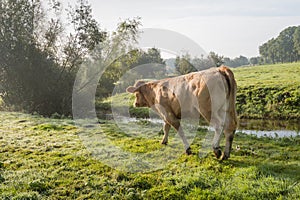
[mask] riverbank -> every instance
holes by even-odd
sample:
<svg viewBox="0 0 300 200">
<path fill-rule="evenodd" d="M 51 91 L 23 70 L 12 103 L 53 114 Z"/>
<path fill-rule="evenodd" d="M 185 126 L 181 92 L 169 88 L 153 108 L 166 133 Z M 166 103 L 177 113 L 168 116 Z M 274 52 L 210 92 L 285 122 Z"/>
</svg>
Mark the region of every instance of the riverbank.
<svg viewBox="0 0 300 200">
<path fill-rule="evenodd" d="M 152 129 L 148 134 L 149 123 L 142 123 L 143 129 L 139 126 L 141 122 L 132 122 L 124 124 L 131 132 L 120 129 L 113 121 L 103 120 L 92 129 L 91 125 L 83 127 L 76 127 L 71 119 L 52 119 L 18 113 L 10 113 L 0 112 L 0 198 L 5 199 L 300 199 L 300 162 L 300 137 L 288 138 L 281 138 L 257 137 L 237 132 L 233 144 L 233 150 L 230 159 L 222 162 L 216 159 L 210 149 L 206 155 L 199 157 L 198 151 L 202 149 L 205 139 L 210 132 L 204 129 L 198 129 L 191 145 L 194 155 L 186 156 L 182 151 L 176 154 L 172 151 L 162 154 L 163 158 L 171 155 L 177 155 L 175 159 L 170 162 L 166 162 L 164 167 L 154 171 L 131 173 L 112 167 L 91 153 L 90 146 L 85 145 L 82 134 L 90 136 L 105 137 L 109 138 L 111 145 L 117 146 L 124 151 L 136 155 L 141 155 L 151 152 L 152 158 L 163 164 L 164 160 L 158 160 L 156 156 L 161 156 L 161 150 L 165 149 L 159 142 L 162 136 L 159 134 L 160 126 L 154 134 Z M 170 137 L 168 148 L 173 148 L 176 134 L 172 130 Z M 118 157 L 117 152 L 110 151 L 109 159 L 113 160 Z M 94 147 L 100 147 L 101 140 L 93 140 Z M 224 146 L 224 139 L 220 145 Z M 122 163 L 122 158 L 117 160 Z"/>
<path fill-rule="evenodd" d="M 233 69 L 236 79 L 238 87 L 237 94 L 237 111 L 240 118 L 263 119 L 300 119 L 300 63 L 286 63 L 284 64 L 267 65 L 248 67 L 242 67 Z"/>
</svg>

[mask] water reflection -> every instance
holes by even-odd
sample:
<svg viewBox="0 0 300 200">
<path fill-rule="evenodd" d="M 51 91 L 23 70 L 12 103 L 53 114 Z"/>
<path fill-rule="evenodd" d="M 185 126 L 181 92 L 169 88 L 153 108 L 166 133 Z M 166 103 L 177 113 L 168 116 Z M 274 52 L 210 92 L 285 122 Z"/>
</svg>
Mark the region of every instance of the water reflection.
<svg viewBox="0 0 300 200">
<path fill-rule="evenodd" d="M 265 136 L 270 137 L 292 137 L 299 136 L 300 134 L 300 121 L 298 120 L 258 120 L 240 119 L 239 122 L 239 126 L 238 131 L 240 131 L 247 134 L 253 134 L 258 136 L 259 137 Z"/>
<path fill-rule="evenodd" d="M 299 133 L 300 127 L 300 120 L 264 120 L 244 119 L 239 119 L 239 128 L 243 130 L 243 129 L 250 130 L 270 131 L 275 130 L 289 130 L 298 131 Z"/>
<path fill-rule="evenodd" d="M 243 119 L 239 119 L 239 123 L 237 132 L 243 132 L 243 133 L 256 135 L 259 137 L 267 136 L 268 137 L 291 137 L 300 136 L 300 121 L 298 120 L 263 120 Z M 141 119 L 119 116 L 118 118 L 114 120 L 122 121 L 124 123 L 132 122 L 136 122 L 141 120 L 145 120 L 155 124 L 163 124 L 163 120 L 159 119 L 160 118 Z M 209 128 L 207 123 L 203 120 L 200 120 L 200 124 L 199 122 L 200 127 L 205 128 L 209 130 L 214 130 L 210 128 Z M 106 115 L 106 119 L 109 120 L 113 120 L 113 116 L 111 115 Z"/>
</svg>

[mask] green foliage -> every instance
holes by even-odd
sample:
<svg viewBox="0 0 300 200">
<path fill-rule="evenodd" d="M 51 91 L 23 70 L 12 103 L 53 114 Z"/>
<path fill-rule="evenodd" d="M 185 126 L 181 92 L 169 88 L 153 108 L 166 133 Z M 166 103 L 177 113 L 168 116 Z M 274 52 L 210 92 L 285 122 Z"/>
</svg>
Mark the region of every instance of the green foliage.
<svg viewBox="0 0 300 200">
<path fill-rule="evenodd" d="M 206 57 L 203 56 L 205 55 L 201 55 L 201 58 L 198 57 L 192 58 L 190 54 L 189 53 L 185 53 L 187 54 L 181 56 L 177 56 L 174 65 L 175 63 L 175 68 L 178 73 L 182 75 L 185 74 L 193 72 L 207 69 L 213 67 L 218 67 L 224 64 L 224 57 L 219 55 L 214 52 L 210 52 L 208 56 Z"/>
<path fill-rule="evenodd" d="M 175 67 L 177 72 L 182 75 L 193 72 L 197 71 L 197 69 L 192 65 L 190 56 L 191 55 L 187 54 L 181 57 L 177 56 L 175 62 Z"/>
<path fill-rule="evenodd" d="M 210 52 L 209 54 L 209 58 L 212 59 L 212 60 L 216 67 L 220 67 L 223 63 L 224 65 L 224 57 L 215 53 L 216 52 Z"/>
<path fill-rule="evenodd" d="M 260 46 L 259 49 L 260 54 L 264 63 L 276 63 L 293 62 L 298 61 L 300 56 L 299 51 L 300 38 L 299 35 L 300 30 L 300 26 L 293 26 L 287 28 L 280 32 L 279 36 L 275 38 L 273 38 L 268 41 Z"/>
<path fill-rule="evenodd" d="M 105 32 L 101 31 L 91 14 L 91 9 L 88 3 L 83 0 L 79 1 L 75 8 L 70 8 L 69 14 L 75 32 L 66 35 L 61 18 L 61 4 L 57 1 L 49 1 L 49 7 L 46 14 L 42 4 L 40 0 L 26 1 L 7 1 L 5 0 L 0 2 L 0 53 L 1 57 L 0 62 L 0 67 L 1 97 L 5 105 L 14 110 L 20 110 L 32 113 L 37 112 L 43 115 L 49 116 L 54 113 L 69 115 L 71 114 L 71 106 L 72 90 L 75 76 L 79 66 L 92 49 L 106 38 Z"/>
<path fill-rule="evenodd" d="M 233 59 L 228 58 L 224 58 L 224 65 L 231 67 L 237 67 L 241 66 L 248 65 L 250 64 L 248 58 L 241 55 L 242 56 L 237 57 Z M 257 58 L 251 58 L 250 60 L 251 64 L 255 65 L 259 63 L 258 62 Z"/>
<path fill-rule="evenodd" d="M 99 81 L 96 96 L 101 98 L 112 96 L 113 90 L 117 88 L 118 92 L 124 92 L 128 86 L 134 84 L 135 80 L 140 79 L 144 79 L 156 77 L 157 79 L 164 77 L 166 73 L 165 63 L 161 57 L 160 51 L 155 48 L 151 48 L 146 51 L 135 49 L 128 52 L 123 52 L 119 58 L 113 61 L 105 70 Z M 126 73 L 125 79 L 121 77 Z M 135 70 L 129 71 L 134 68 Z"/>
<path fill-rule="evenodd" d="M 188 156 L 183 154 L 160 170 L 146 173 L 130 173 L 117 170 L 107 166 L 99 160 L 95 159 L 82 143 L 78 135 L 82 130 L 73 126 L 72 119 L 50 119 L 18 113 L 10 113 L 0 112 L 0 143 L 2 147 L 0 151 L 1 162 L 0 169 L 0 199 L 7 199 L 300 199 L 300 172 L 299 174 L 300 137 L 288 138 L 259 138 L 238 132 L 234 139 L 232 156 L 229 160 L 221 162 L 214 158 L 211 150 L 206 157 L 199 158 L 198 153 L 206 134 L 213 134 L 200 128 L 192 144 L 193 155 Z M 148 152 L 162 147 L 159 143 L 161 136 L 150 134 L 144 138 L 136 138 L 124 133 L 117 133 L 116 125 L 109 121 L 103 121 L 101 128 L 111 139 L 115 144 L 129 151 L 140 152 Z M 72 129 L 36 129 L 34 128 L 45 124 L 61 127 L 72 126 Z M 127 125 L 133 131 L 139 132 L 147 130 L 147 123 L 144 130 L 139 130 L 133 122 Z M 173 145 L 171 139 L 169 145 Z"/>
</svg>

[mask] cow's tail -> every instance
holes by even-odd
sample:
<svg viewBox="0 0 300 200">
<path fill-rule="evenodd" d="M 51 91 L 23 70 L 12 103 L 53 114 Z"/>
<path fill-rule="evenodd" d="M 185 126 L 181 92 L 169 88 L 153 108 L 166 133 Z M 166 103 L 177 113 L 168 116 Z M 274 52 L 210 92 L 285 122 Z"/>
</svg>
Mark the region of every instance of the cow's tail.
<svg viewBox="0 0 300 200">
<path fill-rule="evenodd" d="M 218 68 L 218 70 L 225 78 L 228 85 L 228 94 L 229 96 L 228 101 L 229 99 L 228 110 L 231 117 L 232 115 L 232 123 L 233 121 L 232 127 L 233 125 L 236 129 L 237 124 L 237 120 L 236 105 L 235 106 L 236 101 L 236 97 L 237 85 L 234 76 L 233 72 L 227 67 L 226 66 L 222 66 Z"/>
</svg>

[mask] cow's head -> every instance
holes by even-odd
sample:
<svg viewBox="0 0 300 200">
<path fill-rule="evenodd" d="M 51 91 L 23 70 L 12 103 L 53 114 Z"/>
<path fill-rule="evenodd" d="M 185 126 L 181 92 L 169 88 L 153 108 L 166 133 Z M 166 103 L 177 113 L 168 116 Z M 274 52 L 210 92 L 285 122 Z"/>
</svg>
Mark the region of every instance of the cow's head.
<svg viewBox="0 0 300 200">
<path fill-rule="evenodd" d="M 147 107 L 149 106 L 146 97 L 145 99 L 145 95 L 147 95 L 143 89 L 143 87 L 146 87 L 145 82 L 146 81 L 137 81 L 134 85 L 127 88 L 126 91 L 130 93 L 134 93 L 136 98 L 135 99 L 134 106 L 137 107 Z"/>
</svg>

